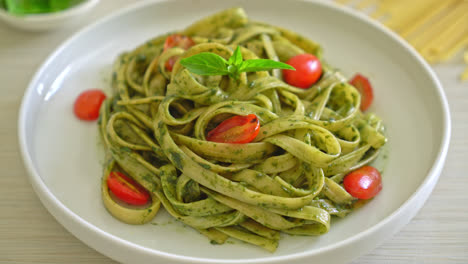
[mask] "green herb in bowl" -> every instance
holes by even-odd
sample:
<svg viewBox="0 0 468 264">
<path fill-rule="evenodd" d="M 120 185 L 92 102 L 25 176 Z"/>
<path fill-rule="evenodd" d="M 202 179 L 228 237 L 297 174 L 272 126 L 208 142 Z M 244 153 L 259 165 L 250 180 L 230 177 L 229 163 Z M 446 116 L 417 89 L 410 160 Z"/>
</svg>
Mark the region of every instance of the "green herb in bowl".
<svg viewBox="0 0 468 264">
<path fill-rule="evenodd" d="M 1 0 L 2 4 L 6 10 L 10 13 L 17 15 L 37 14 L 55 12 L 70 8 L 84 1 L 82 0 Z"/>
</svg>

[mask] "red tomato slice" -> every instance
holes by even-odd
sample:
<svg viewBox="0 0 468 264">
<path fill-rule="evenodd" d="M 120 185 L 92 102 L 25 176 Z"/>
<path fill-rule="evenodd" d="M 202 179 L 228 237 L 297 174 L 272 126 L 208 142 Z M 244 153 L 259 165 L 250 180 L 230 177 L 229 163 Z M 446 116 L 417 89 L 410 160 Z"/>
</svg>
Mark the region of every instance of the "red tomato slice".
<svg viewBox="0 0 468 264">
<path fill-rule="evenodd" d="M 143 205 L 147 203 L 150 199 L 150 195 L 147 190 L 146 190 L 134 180 L 120 172 L 115 171 L 111 172 L 107 179 L 107 185 L 110 190 L 116 197 L 125 202 L 132 205 Z"/>
<path fill-rule="evenodd" d="M 315 56 L 311 54 L 299 54 L 289 59 L 286 63 L 290 65 L 295 68 L 295 71 L 291 70 L 283 70 L 283 77 L 286 82 L 291 85 L 297 87 L 305 89 L 310 87 L 310 86 L 318 81 L 322 74 L 322 68 L 320 60 Z"/>
<path fill-rule="evenodd" d="M 170 72 L 171 71 L 172 71 L 174 65 L 178 58 L 178 56 L 174 56 L 172 57 L 171 57 L 166 61 L 165 66 L 166 70 Z"/>
<path fill-rule="evenodd" d="M 77 117 L 82 120 L 91 121 L 96 120 L 99 115 L 99 110 L 102 103 L 105 100 L 106 96 L 101 90 L 94 89 L 92 90 L 88 90 L 81 93 L 77 98 L 74 104 L 74 112 Z"/>
<path fill-rule="evenodd" d="M 166 38 L 164 45 L 164 50 L 175 47 L 179 47 L 185 49 L 192 47 L 196 43 L 190 37 L 178 34 L 172 34 Z M 177 60 L 177 56 L 175 56 L 170 58 L 166 61 L 165 66 L 167 71 L 172 71 L 173 66 Z"/>
<path fill-rule="evenodd" d="M 381 191 L 382 187 L 382 181 L 381 176 L 378 170 L 371 166 L 364 166 L 346 175 L 343 181 L 343 185 L 347 192 L 354 197 L 360 199 L 369 199 L 375 196 Z"/>
<path fill-rule="evenodd" d="M 371 104 L 373 100 L 373 89 L 368 79 L 362 75 L 360 74 L 356 74 L 352 79 L 350 82 L 360 93 L 361 95 L 361 103 L 360 108 L 362 111 L 366 111 L 369 107 Z"/>
<path fill-rule="evenodd" d="M 239 144 L 248 143 L 255 139 L 259 132 L 260 128 L 260 123 L 256 115 L 250 114 L 246 116 L 234 116 L 221 122 L 217 127 L 207 133 L 207 140 L 210 141 L 224 143 L 234 143 Z"/>
<path fill-rule="evenodd" d="M 179 47 L 185 49 L 187 49 L 196 44 L 195 43 L 189 36 L 182 35 L 180 34 L 172 34 L 167 37 L 164 44 L 164 50 L 175 47 Z"/>
</svg>

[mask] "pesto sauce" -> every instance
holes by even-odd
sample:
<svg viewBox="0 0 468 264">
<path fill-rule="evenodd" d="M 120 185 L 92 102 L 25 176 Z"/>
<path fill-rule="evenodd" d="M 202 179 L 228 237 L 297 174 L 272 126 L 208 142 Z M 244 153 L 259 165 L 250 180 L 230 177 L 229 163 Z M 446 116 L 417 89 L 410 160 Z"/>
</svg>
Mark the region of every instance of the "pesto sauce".
<svg viewBox="0 0 468 264">
<path fill-rule="evenodd" d="M 104 136 L 108 137 L 112 156 L 153 194 L 157 194 L 166 210 L 174 218 L 183 223 L 182 227 L 191 226 L 198 229 L 218 231 L 206 234 L 213 245 L 224 240 L 219 233 L 226 234 L 270 250 L 276 248 L 276 242 L 254 234 L 262 232 L 257 227 L 249 231 L 239 227 L 243 220 L 253 219 L 265 229 L 271 228 L 298 234 L 315 235 L 327 232 L 330 225 L 330 215 L 343 215 L 350 211 L 349 194 L 337 183 L 324 174 L 331 170 L 342 171 L 360 161 L 354 155 L 357 149 L 368 142 L 381 149 L 381 155 L 371 163 L 383 172 L 384 167 L 380 161 L 388 158 L 387 144 L 380 148 L 379 144 L 387 140 L 379 128 L 380 118 L 362 115 L 358 109 L 359 95 L 353 87 L 344 83 L 341 75 L 325 67 L 320 81 L 307 90 L 293 88 L 265 71 L 245 74 L 238 80 L 225 82 L 227 77 L 201 77 L 191 73 L 176 62 L 172 72 L 165 72 L 164 55 L 163 44 L 167 36 L 160 36 L 121 56 L 112 72 L 113 102 L 109 116 L 122 112 L 134 116 L 136 121 L 128 121 L 148 137 L 135 139 L 134 133 L 118 135 L 128 144 L 123 148 L 113 136 L 106 135 L 106 118 L 100 118 L 97 124 L 102 124 Z M 290 57 L 291 52 L 303 51 L 320 55 L 321 48 L 312 41 L 297 34 L 272 26 L 249 22 L 243 10 L 235 7 L 204 19 L 179 33 L 190 35 L 200 44 L 178 54 L 179 58 L 203 52 L 213 52 L 228 59 L 235 43 L 242 45 L 244 58 L 267 58 L 273 54 L 279 58 Z M 203 141 L 207 129 L 214 126 L 224 116 L 247 114 L 254 112 L 261 121 L 262 133 L 256 137 L 258 142 L 245 145 L 233 145 Z M 166 98 L 160 102 L 150 98 L 144 103 L 136 101 L 155 91 Z M 156 211 L 149 207 L 139 215 L 143 220 Z M 287 54 L 280 54 L 282 49 L 275 47 L 275 41 L 280 41 Z M 153 222 L 152 225 L 164 227 L 174 222 Z M 148 67 L 155 57 L 162 66 Z M 330 202 L 311 206 L 319 198 Z M 161 79 L 162 87 L 154 88 L 157 78 Z M 344 159 L 344 148 L 352 154 Z M 150 147 L 141 151 L 135 144 Z M 289 152 L 289 158 L 279 156 Z M 219 40 L 220 35 L 227 40 Z M 261 52 L 255 53 L 257 46 Z M 229 239 L 225 243 L 235 243 Z"/>
</svg>

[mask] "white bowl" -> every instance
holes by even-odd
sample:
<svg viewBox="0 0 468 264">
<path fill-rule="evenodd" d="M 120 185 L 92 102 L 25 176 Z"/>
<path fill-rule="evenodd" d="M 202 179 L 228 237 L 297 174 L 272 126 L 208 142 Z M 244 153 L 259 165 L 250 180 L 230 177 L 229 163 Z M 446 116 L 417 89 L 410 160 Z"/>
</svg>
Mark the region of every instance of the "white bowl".
<svg viewBox="0 0 468 264">
<path fill-rule="evenodd" d="M 19 140 L 25 164 L 30 174 L 30 181 L 42 202 L 61 224 L 82 241 L 102 253 L 118 261 L 128 263 L 276 263 L 344 263 L 370 250 L 404 226 L 421 208 L 436 184 L 447 153 L 450 134 L 450 120 L 447 102 L 440 83 L 428 65 L 408 44 L 385 28 L 361 15 L 326 2 L 301 1 L 237 0 L 233 2 L 210 0 L 192 1 L 157 1 L 142 3 L 108 17 L 76 34 L 55 51 L 40 68 L 29 85 L 22 103 L 19 121 Z M 387 125 L 390 150 L 387 167 L 383 175 L 383 190 L 374 200 L 342 220 L 333 220 L 329 234 L 317 237 L 284 236 L 277 251 L 273 254 L 249 245 L 238 243 L 214 246 L 196 232 L 176 222 L 165 224 L 171 219 L 164 213 L 158 214 L 154 221 L 160 225 L 131 226 L 121 223 L 108 214 L 102 204 L 99 189 L 102 168 L 101 164 L 102 156 L 97 145 L 98 136 L 96 125 L 78 121 L 72 114 L 72 103 L 80 92 L 87 89 L 107 87 L 113 61 L 120 52 L 131 49 L 158 34 L 183 28 L 196 19 L 234 5 L 244 7 L 251 18 L 292 29 L 320 42 L 325 50 L 325 57 L 330 64 L 340 68 L 348 77 L 358 71 L 368 76 L 374 85 L 375 100 L 371 110 L 381 116 Z"/>
<path fill-rule="evenodd" d="M 21 16 L 15 15 L 8 13 L 5 9 L 0 8 L 0 20 L 2 20 L 6 23 L 13 27 L 27 31 L 45 31 L 55 29 L 61 27 L 74 21 L 82 16 L 99 2 L 99 0 L 88 0 L 75 6 L 65 10 L 57 12 L 38 14 L 30 14 Z"/>
</svg>

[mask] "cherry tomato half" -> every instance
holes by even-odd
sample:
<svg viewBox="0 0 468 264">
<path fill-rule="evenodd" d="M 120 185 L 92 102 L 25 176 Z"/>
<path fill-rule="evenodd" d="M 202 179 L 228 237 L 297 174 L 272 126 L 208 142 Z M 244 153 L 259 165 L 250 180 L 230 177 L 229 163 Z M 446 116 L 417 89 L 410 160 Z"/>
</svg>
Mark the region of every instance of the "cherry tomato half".
<svg viewBox="0 0 468 264">
<path fill-rule="evenodd" d="M 260 128 L 260 123 L 256 115 L 250 114 L 246 116 L 234 116 L 221 122 L 217 127 L 207 133 L 207 140 L 209 141 L 225 143 L 234 143 L 239 144 L 248 143 L 255 139 L 259 132 Z"/>
<path fill-rule="evenodd" d="M 116 197 L 125 202 L 132 205 L 144 205 L 149 201 L 150 197 L 149 193 L 140 185 L 135 181 L 122 173 L 120 172 L 114 171 L 110 173 L 107 179 L 107 185 L 110 190 Z"/>
<path fill-rule="evenodd" d="M 317 57 L 311 54 L 299 54 L 289 59 L 286 63 L 290 65 L 295 68 L 295 71 L 291 70 L 283 70 L 283 77 L 286 82 L 291 85 L 297 87 L 305 89 L 310 87 L 313 84 L 317 82 L 322 74 L 322 68 L 321 63 Z"/>
<path fill-rule="evenodd" d="M 171 72 L 176 61 L 177 61 L 178 57 L 179 56 L 173 56 L 169 58 L 165 63 L 165 67 L 167 71 Z"/>
<path fill-rule="evenodd" d="M 164 51 L 170 48 L 177 47 L 184 48 L 182 49 L 187 49 L 195 45 L 195 42 L 189 37 L 184 35 L 176 34 L 172 34 L 166 38 L 164 45 Z M 172 71 L 173 66 L 177 60 L 176 56 L 170 58 L 166 61 L 165 66 L 167 71 Z"/>
<path fill-rule="evenodd" d="M 99 115 L 99 110 L 102 103 L 105 100 L 106 96 L 101 90 L 94 89 L 88 90 L 81 93 L 77 98 L 74 104 L 74 112 L 77 117 L 82 120 L 91 121 L 96 120 Z"/>
<path fill-rule="evenodd" d="M 362 75 L 361 74 L 357 74 L 351 79 L 350 84 L 352 85 L 360 92 L 361 96 L 361 102 L 360 109 L 363 111 L 367 110 L 371 104 L 373 100 L 373 89 L 368 79 Z"/>
<path fill-rule="evenodd" d="M 378 170 L 371 166 L 364 166 L 346 175 L 343 181 L 343 185 L 347 192 L 351 195 L 356 198 L 363 199 L 369 199 L 375 196 L 381 191 L 382 187 L 382 181 L 381 176 Z"/>
</svg>

